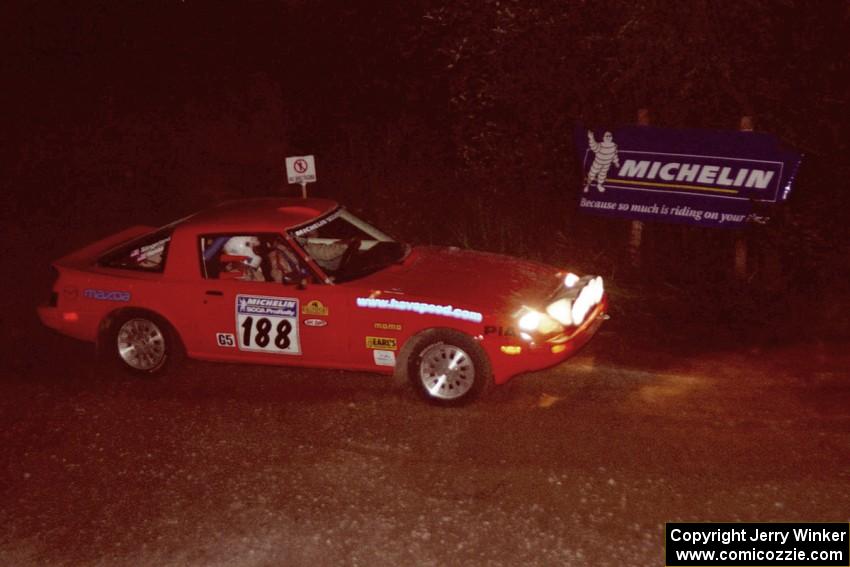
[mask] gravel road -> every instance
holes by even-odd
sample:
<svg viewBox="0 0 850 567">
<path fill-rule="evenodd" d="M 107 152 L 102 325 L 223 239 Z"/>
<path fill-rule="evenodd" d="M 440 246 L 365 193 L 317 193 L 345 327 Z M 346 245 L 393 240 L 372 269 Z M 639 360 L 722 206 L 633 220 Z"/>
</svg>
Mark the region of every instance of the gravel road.
<svg viewBox="0 0 850 567">
<path fill-rule="evenodd" d="M 586 351 L 565 366 L 520 377 L 473 406 L 449 410 L 429 407 L 406 392 L 393 391 L 389 379 L 363 373 L 190 363 L 166 378 L 146 382 L 95 368 L 90 347 L 34 326 L 25 332 L 34 347 L 8 353 L 0 401 L 0 504 L 0 564 L 10 566 L 90 565 L 94 566 L 437 565 L 663 565 L 663 528 L 666 521 L 850 521 L 850 364 L 840 348 L 812 346 L 743 353 L 715 352 L 685 358 L 648 352 L 623 357 L 615 330 L 603 331 Z"/>
</svg>

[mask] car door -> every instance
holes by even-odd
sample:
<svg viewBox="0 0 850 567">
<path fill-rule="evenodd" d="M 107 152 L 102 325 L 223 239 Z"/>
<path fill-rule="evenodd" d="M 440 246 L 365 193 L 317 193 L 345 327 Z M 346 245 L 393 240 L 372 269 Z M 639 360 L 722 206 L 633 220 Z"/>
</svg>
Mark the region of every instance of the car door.
<svg viewBox="0 0 850 567">
<path fill-rule="evenodd" d="M 345 360 L 348 346 L 345 330 L 347 317 L 342 299 L 333 286 L 322 284 L 308 284 L 305 288 L 272 282 L 246 282 L 235 280 L 211 282 L 204 291 L 206 301 L 203 327 L 215 333 L 215 343 L 210 342 L 211 354 L 263 363 L 307 365 L 314 366 L 336 366 Z"/>
<path fill-rule="evenodd" d="M 204 358 L 273 364 L 319 366 L 338 366 L 344 363 L 348 349 L 346 333 L 347 317 L 344 295 L 332 285 L 317 283 L 265 281 L 262 275 L 253 276 L 229 272 L 229 266 L 204 271 L 201 317 L 197 327 L 206 337 L 201 343 Z M 204 242 L 214 242 L 221 239 L 221 235 L 203 237 Z"/>
</svg>

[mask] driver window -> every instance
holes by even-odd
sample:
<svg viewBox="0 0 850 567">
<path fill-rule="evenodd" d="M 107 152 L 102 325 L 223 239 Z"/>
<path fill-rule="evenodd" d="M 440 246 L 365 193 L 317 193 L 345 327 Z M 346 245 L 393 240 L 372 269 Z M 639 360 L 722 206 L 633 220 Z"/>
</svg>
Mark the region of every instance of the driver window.
<svg viewBox="0 0 850 567">
<path fill-rule="evenodd" d="M 261 281 L 283 283 L 297 281 L 301 270 L 298 259 L 281 236 L 272 234 L 241 234 L 205 235 L 200 238 L 200 251 L 203 277 L 207 279 L 234 279 L 242 281 Z"/>
</svg>

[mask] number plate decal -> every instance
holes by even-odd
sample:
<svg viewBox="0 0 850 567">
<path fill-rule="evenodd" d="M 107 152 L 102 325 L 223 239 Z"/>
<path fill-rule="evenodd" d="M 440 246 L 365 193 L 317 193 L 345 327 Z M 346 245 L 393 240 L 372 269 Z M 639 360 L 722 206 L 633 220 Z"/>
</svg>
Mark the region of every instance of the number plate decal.
<svg viewBox="0 0 850 567">
<path fill-rule="evenodd" d="M 216 338 L 218 346 L 223 347 L 236 347 L 236 341 L 234 335 L 229 333 L 217 333 Z"/>
<path fill-rule="evenodd" d="M 264 353 L 297 355 L 301 354 L 299 335 L 299 308 L 298 299 L 281 297 L 246 295 L 236 295 L 236 319 L 237 341 L 239 350 Z"/>
</svg>

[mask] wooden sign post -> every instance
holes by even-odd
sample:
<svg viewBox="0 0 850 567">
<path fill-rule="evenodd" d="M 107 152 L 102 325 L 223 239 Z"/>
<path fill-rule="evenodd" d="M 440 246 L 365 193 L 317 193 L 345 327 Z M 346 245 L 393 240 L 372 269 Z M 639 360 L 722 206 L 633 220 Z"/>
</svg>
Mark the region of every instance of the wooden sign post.
<svg viewBox="0 0 850 567">
<path fill-rule="evenodd" d="M 644 225 L 643 221 L 637 220 L 632 220 L 630 225 L 629 248 L 629 253 L 631 265 L 634 269 L 640 267 L 641 261 L 641 248 Z M 650 112 L 648 108 L 640 108 L 637 112 L 637 124 L 641 126 L 648 126 L 650 123 Z"/>
<path fill-rule="evenodd" d="M 746 231 L 741 230 L 736 234 L 735 245 L 735 250 L 734 267 L 736 279 L 743 281 L 748 277 L 748 244 Z M 742 116 L 739 125 L 739 130 L 743 132 L 754 132 L 752 116 Z"/>
</svg>

